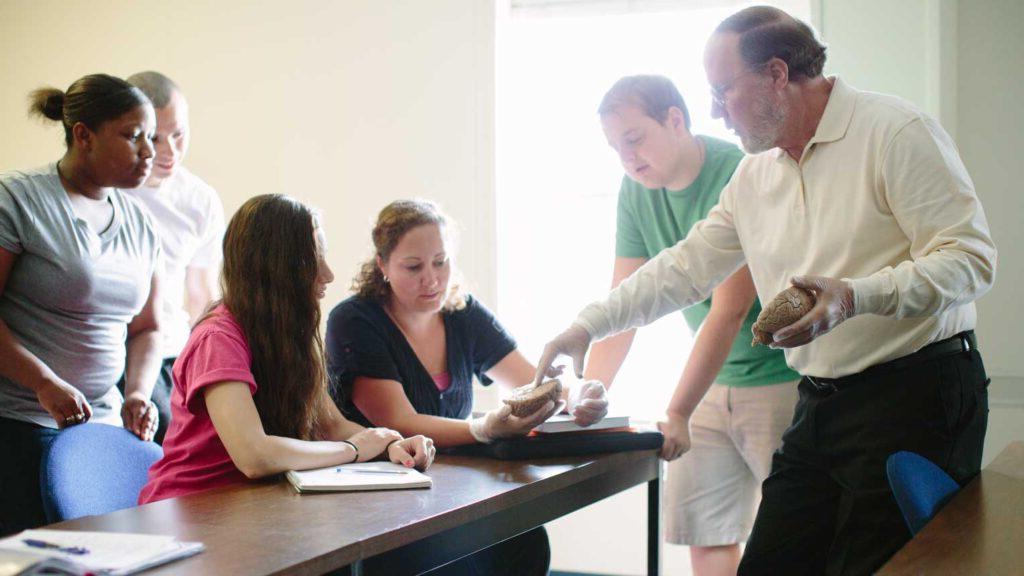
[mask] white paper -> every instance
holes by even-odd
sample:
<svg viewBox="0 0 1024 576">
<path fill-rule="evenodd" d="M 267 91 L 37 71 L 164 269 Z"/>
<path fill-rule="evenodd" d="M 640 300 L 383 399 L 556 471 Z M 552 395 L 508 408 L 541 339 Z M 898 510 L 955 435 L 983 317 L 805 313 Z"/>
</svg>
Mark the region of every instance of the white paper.
<svg viewBox="0 0 1024 576">
<path fill-rule="evenodd" d="M 16 550 L 65 559 L 101 573 L 114 575 L 127 574 L 181 557 L 202 551 L 202 544 L 191 542 L 179 542 L 172 536 L 123 533 L 39 529 L 25 531 L 0 541 L 0 548 Z M 37 548 L 24 543 L 29 539 L 42 541 L 58 545 L 64 548 L 83 548 L 89 551 L 84 554 L 75 554 L 52 548 Z"/>
<path fill-rule="evenodd" d="M 349 464 L 305 471 L 290 471 L 287 475 L 288 479 L 298 491 L 314 490 L 327 491 L 400 489 L 405 488 L 430 487 L 432 479 L 418 471 L 401 465 L 389 462 L 365 462 L 367 463 Z"/>
</svg>

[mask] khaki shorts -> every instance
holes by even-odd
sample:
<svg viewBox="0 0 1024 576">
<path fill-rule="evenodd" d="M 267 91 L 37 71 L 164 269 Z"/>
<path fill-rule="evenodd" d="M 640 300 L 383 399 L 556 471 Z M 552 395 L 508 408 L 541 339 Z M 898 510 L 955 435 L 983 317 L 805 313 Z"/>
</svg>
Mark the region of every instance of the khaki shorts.
<svg viewBox="0 0 1024 576">
<path fill-rule="evenodd" d="M 790 424 L 798 397 L 796 381 L 754 387 L 732 387 L 714 383 L 690 419 L 691 449 L 680 458 L 667 464 L 664 496 L 665 504 L 666 540 L 671 543 L 693 546 L 716 546 L 745 542 L 750 533 L 759 501 L 761 485 L 770 472 L 772 454 L 781 444 L 781 437 Z"/>
</svg>

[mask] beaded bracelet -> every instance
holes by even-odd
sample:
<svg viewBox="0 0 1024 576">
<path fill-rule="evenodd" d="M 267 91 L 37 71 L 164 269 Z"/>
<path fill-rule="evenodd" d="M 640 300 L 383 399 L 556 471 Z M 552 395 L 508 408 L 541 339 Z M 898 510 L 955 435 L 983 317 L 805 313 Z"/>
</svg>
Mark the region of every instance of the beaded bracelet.
<svg viewBox="0 0 1024 576">
<path fill-rule="evenodd" d="M 342 443 L 345 443 L 351 446 L 355 452 L 355 457 L 352 462 L 357 462 L 359 458 L 359 450 L 357 446 L 352 442 L 348 440 L 341 440 Z"/>
</svg>

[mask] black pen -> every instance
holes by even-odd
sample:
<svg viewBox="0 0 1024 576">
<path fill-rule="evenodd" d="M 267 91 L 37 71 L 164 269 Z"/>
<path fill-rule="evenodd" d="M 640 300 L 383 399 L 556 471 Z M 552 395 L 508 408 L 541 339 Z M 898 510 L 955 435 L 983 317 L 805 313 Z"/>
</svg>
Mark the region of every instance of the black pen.
<svg viewBox="0 0 1024 576">
<path fill-rule="evenodd" d="M 50 549 L 54 549 L 58 551 L 74 555 L 84 555 L 89 553 L 89 550 L 83 547 L 65 547 L 61 545 L 36 539 L 23 539 L 23 543 L 33 548 Z"/>
</svg>

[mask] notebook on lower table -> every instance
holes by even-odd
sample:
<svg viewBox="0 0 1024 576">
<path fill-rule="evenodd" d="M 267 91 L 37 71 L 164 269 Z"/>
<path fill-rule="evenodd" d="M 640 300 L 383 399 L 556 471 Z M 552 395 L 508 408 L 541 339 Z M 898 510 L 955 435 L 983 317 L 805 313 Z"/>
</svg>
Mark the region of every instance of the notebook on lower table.
<svg viewBox="0 0 1024 576">
<path fill-rule="evenodd" d="M 430 488 L 433 482 L 430 477 L 416 470 L 389 462 L 366 462 L 302 471 L 289 471 L 285 476 L 298 493 L 310 492 L 389 490 L 397 489 Z"/>
<path fill-rule="evenodd" d="M 205 548 L 199 542 L 182 542 L 171 536 L 142 534 L 41 529 L 23 531 L 13 536 L 0 540 L 0 574 L 54 574 L 116 576 L 132 574 L 201 552 Z"/>
</svg>

